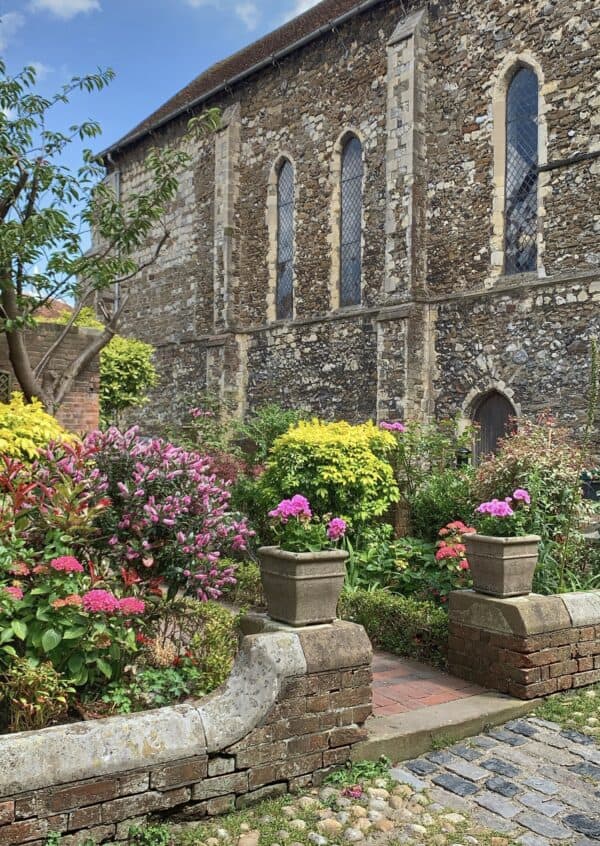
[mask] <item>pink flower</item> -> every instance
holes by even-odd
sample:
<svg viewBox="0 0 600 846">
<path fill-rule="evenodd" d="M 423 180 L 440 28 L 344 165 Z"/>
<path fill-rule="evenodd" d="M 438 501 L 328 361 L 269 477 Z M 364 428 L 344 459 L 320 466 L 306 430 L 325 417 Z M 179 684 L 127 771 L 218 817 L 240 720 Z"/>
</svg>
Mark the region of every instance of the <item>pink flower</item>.
<svg viewBox="0 0 600 846">
<path fill-rule="evenodd" d="M 401 433 L 406 431 L 406 426 L 402 423 L 398 421 L 391 422 L 383 421 L 379 424 L 381 429 L 388 431 L 396 432 Z"/>
<path fill-rule="evenodd" d="M 269 512 L 269 516 L 273 518 L 279 518 L 282 523 L 286 523 L 290 518 L 309 519 L 312 517 L 312 513 L 309 502 L 304 496 L 297 494 L 290 499 L 282 500 L 276 508 Z"/>
<path fill-rule="evenodd" d="M 18 587 L 14 586 L 5 586 L 4 590 L 13 600 L 18 601 L 22 600 L 24 595 L 22 589 Z"/>
<path fill-rule="evenodd" d="M 327 527 L 327 536 L 331 541 L 336 541 L 344 537 L 347 527 L 347 523 L 341 518 L 333 518 L 329 523 Z"/>
<path fill-rule="evenodd" d="M 61 556 L 50 561 L 50 567 L 55 570 L 69 573 L 80 572 L 84 572 L 84 568 L 78 560 L 72 556 Z"/>
<path fill-rule="evenodd" d="M 524 489 L 519 488 L 514 491 L 512 496 L 514 500 L 521 501 L 528 505 L 531 503 L 531 497 L 528 491 Z"/>
<path fill-rule="evenodd" d="M 471 568 L 467 559 L 463 559 L 459 562 L 459 566 L 458 564 L 460 570 L 468 570 Z"/>
<path fill-rule="evenodd" d="M 120 610 L 120 604 L 118 599 L 111 593 L 107 591 L 99 589 L 93 589 L 84 594 L 82 598 L 84 610 L 93 613 L 113 613 Z"/>
<path fill-rule="evenodd" d="M 514 512 L 509 503 L 498 499 L 494 499 L 489 502 L 485 502 L 479 505 L 476 511 L 482 514 L 486 514 L 497 517 L 508 517 L 513 516 Z"/>
<path fill-rule="evenodd" d="M 145 610 L 145 603 L 141 600 L 135 597 L 126 597 L 118 600 L 118 607 L 120 612 L 126 616 L 143 614 Z"/>
</svg>

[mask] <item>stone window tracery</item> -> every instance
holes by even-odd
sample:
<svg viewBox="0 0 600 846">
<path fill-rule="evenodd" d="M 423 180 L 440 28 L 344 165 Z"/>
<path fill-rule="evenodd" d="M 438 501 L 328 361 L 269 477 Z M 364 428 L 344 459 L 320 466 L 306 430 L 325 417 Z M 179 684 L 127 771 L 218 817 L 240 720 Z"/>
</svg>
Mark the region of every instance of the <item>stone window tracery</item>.
<svg viewBox="0 0 600 846">
<path fill-rule="evenodd" d="M 522 66 L 517 68 L 508 87 L 506 103 L 506 163 L 505 186 L 505 273 L 514 274 L 536 270 L 537 263 L 538 207 L 538 175 L 539 153 L 538 130 L 539 101 L 538 80 L 534 71 L 528 67 Z"/>
<path fill-rule="evenodd" d="M 277 257 L 276 280 L 276 319 L 287 319 L 293 317 L 293 267 L 294 245 L 294 173 L 292 165 L 288 159 L 284 159 L 279 169 L 277 181 Z"/>
<path fill-rule="evenodd" d="M 363 172 L 362 145 L 356 135 L 349 135 L 344 144 L 341 155 L 341 192 L 340 215 L 340 306 L 358 305 L 361 301 L 362 248 Z"/>
</svg>

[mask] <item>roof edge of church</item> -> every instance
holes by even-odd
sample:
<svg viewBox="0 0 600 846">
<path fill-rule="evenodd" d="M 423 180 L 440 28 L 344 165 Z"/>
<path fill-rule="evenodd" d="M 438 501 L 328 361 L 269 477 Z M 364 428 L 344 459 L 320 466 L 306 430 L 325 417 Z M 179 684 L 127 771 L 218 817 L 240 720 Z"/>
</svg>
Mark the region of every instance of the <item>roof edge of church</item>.
<svg viewBox="0 0 600 846">
<path fill-rule="evenodd" d="M 99 158 L 105 160 L 113 154 L 131 146 L 182 115 L 195 109 L 198 105 L 276 61 L 294 52 L 349 19 L 385 1 L 383 0 L 323 0 L 317 5 L 225 59 L 213 65 L 203 72 L 130 131 L 100 153 Z"/>
</svg>

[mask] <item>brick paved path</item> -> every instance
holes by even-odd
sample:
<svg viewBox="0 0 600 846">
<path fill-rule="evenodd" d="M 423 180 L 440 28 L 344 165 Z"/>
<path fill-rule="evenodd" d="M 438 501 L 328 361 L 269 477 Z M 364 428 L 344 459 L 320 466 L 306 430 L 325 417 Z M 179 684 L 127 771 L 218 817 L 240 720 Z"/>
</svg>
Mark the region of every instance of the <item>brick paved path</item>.
<svg viewBox="0 0 600 846">
<path fill-rule="evenodd" d="M 501 728 L 467 740 L 446 749 L 429 753 L 415 760 L 402 763 L 392 771 L 395 778 L 421 790 L 427 789 L 430 799 L 442 806 L 466 813 L 483 825 L 516 838 L 524 846 L 547 846 L 551 843 L 578 846 L 597 846 L 600 841 L 600 749 L 592 737 L 570 730 L 563 730 L 556 724 L 531 717 L 510 722 Z"/>
<path fill-rule="evenodd" d="M 375 716 L 385 716 L 398 714 L 458 700 L 486 692 L 483 688 L 449 675 L 426 665 L 383 652 L 376 652 L 373 659 L 373 710 Z"/>
</svg>

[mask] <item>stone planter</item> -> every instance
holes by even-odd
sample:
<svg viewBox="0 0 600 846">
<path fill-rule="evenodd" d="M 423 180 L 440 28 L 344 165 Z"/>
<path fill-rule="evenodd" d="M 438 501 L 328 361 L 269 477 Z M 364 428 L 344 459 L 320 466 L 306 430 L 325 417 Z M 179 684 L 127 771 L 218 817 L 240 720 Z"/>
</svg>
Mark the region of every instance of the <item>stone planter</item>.
<svg viewBox="0 0 600 846">
<path fill-rule="evenodd" d="M 474 534 L 463 535 L 463 542 L 466 547 L 466 555 L 469 562 L 475 591 L 498 597 L 510 597 L 531 594 L 533 578 L 538 559 L 539 536 L 531 535 L 520 537 L 499 537 Z"/>
<path fill-rule="evenodd" d="M 338 600 L 342 589 L 346 573 L 345 562 L 348 556 L 346 551 L 336 549 L 313 553 L 299 553 L 289 552 L 274 546 L 260 548 L 258 552 L 262 582 L 267 604 L 268 613 L 271 618 L 297 627 L 332 622 L 336 617 Z"/>
</svg>

